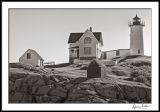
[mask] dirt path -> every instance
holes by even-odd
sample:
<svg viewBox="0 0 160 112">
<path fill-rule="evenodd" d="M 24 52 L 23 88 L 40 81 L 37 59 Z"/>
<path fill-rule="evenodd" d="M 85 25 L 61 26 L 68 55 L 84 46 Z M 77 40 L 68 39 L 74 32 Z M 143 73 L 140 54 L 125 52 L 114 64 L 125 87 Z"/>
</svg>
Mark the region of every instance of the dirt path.
<svg viewBox="0 0 160 112">
<path fill-rule="evenodd" d="M 79 70 L 79 68 L 75 67 L 77 68 L 69 67 L 62 67 L 58 68 L 54 68 L 56 76 L 57 75 L 65 76 L 78 77 L 86 77 L 87 76 L 86 73 L 88 71 L 84 70 Z"/>
</svg>

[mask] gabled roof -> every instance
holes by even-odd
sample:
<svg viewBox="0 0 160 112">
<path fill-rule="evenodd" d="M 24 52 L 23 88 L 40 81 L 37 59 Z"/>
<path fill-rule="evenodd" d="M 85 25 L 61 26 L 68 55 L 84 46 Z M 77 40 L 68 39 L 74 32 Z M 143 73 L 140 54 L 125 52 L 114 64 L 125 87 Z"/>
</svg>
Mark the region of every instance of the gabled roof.
<svg viewBox="0 0 160 112">
<path fill-rule="evenodd" d="M 34 53 L 35 54 L 40 58 L 38 59 L 44 60 L 36 51 L 32 49 L 28 49 L 20 58 L 27 52 L 29 51 Z"/>
<path fill-rule="evenodd" d="M 70 34 L 69 38 L 68 43 L 74 43 L 79 40 L 84 33 L 70 33 Z M 101 41 L 102 46 L 103 44 L 102 37 L 102 33 L 100 32 L 92 32 L 93 34 L 100 43 Z"/>
<path fill-rule="evenodd" d="M 80 37 L 84 34 L 82 33 L 70 33 L 70 34 L 69 38 L 68 43 L 74 43 L 80 39 Z"/>
<path fill-rule="evenodd" d="M 106 67 L 101 60 L 97 59 L 94 59 L 90 62 L 92 63 L 89 63 L 88 67 L 92 65 L 94 62 L 98 64 L 98 66 L 99 64 L 101 68 L 102 67 L 106 68 Z"/>
</svg>

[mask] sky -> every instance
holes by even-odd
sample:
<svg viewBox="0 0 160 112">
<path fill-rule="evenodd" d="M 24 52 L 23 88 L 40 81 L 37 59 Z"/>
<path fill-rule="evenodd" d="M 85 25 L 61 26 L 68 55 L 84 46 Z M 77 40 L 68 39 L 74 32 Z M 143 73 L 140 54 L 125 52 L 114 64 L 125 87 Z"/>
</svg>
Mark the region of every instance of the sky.
<svg viewBox="0 0 160 112">
<path fill-rule="evenodd" d="M 44 60 L 44 62 L 55 61 L 55 63 L 64 63 L 69 62 L 69 47 L 68 42 L 69 34 L 75 32 L 83 32 L 91 26 L 93 32 L 102 32 L 102 36 L 104 45 L 102 49 L 104 51 L 119 49 L 128 49 L 130 46 L 130 27 L 128 27 L 128 22 L 132 20 L 132 19 L 136 14 L 140 17 L 142 21 L 145 21 L 145 26 L 143 29 L 144 53 L 146 55 L 151 56 L 151 9 L 104 9 L 10 9 L 9 12 L 9 62 L 18 62 L 19 58 L 23 53 L 29 49 L 32 49 L 38 52 Z"/>
</svg>

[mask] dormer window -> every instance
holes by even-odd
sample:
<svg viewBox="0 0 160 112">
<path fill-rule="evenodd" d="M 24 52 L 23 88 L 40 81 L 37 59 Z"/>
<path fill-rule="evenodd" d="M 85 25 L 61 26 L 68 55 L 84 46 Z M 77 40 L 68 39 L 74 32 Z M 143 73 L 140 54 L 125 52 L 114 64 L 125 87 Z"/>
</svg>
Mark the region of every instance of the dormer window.
<svg viewBox="0 0 160 112">
<path fill-rule="evenodd" d="M 84 44 L 91 44 L 91 38 L 90 37 L 86 37 L 84 40 Z"/>
</svg>

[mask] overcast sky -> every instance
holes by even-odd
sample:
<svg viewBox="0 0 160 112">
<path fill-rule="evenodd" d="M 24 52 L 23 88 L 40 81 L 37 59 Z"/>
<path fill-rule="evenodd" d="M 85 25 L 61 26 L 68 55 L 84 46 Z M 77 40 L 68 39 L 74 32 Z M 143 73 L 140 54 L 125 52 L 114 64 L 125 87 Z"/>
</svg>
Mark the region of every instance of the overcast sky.
<svg viewBox="0 0 160 112">
<path fill-rule="evenodd" d="M 9 56 L 10 62 L 18 62 L 19 57 L 28 49 L 32 49 L 35 50 L 44 58 L 45 62 L 51 61 L 55 61 L 55 63 L 63 63 L 69 61 L 69 49 L 68 40 L 70 32 L 83 32 L 91 26 L 93 32 L 102 32 L 103 41 L 104 45 L 103 47 L 103 51 L 118 49 L 128 49 L 130 46 L 130 29 L 128 26 L 128 22 L 131 21 L 133 17 L 137 14 L 141 19 L 145 21 L 145 26 L 143 30 L 144 40 L 144 55 L 151 55 L 151 9 L 10 9 L 9 12 Z"/>
</svg>

